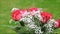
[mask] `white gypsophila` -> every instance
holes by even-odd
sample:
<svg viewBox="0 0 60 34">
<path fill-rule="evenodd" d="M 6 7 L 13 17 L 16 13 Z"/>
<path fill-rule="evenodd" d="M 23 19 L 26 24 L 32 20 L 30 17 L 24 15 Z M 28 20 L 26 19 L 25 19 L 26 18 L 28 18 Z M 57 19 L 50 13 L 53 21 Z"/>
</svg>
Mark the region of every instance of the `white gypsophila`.
<svg viewBox="0 0 60 34">
<path fill-rule="evenodd" d="M 25 22 L 24 23 L 29 27 L 32 28 L 34 28 L 35 24 L 34 26 L 35 23 L 30 19 L 31 18 L 25 17 L 20 20 Z"/>
<path fill-rule="evenodd" d="M 19 8 L 13 8 L 11 11 L 11 12 L 15 10 L 19 10 Z"/>
<path fill-rule="evenodd" d="M 25 20 L 25 24 L 27 22 L 29 23 L 25 25 L 29 26 L 27 27 L 34 29 L 32 28 L 36 28 L 35 27 L 34 23 L 35 24 L 33 21 L 29 20 L 28 20 L 26 22 Z"/>
<path fill-rule="evenodd" d="M 32 29 L 36 28 L 35 27 L 35 25 L 33 24 L 28 24 L 27 26 Z"/>
<path fill-rule="evenodd" d="M 42 16 L 39 14 L 42 12 L 42 8 L 39 8 L 38 11 L 36 11 L 35 17 L 41 21 L 42 20 Z"/>
<path fill-rule="evenodd" d="M 35 24 L 31 19 L 27 18 L 28 19 L 27 22 L 28 22 L 27 26 L 31 28 L 35 28 L 35 25 L 33 24 Z"/>
<path fill-rule="evenodd" d="M 48 33 L 52 33 L 53 29 L 52 26 L 53 28 L 54 19 L 50 19 L 47 23 L 48 24 L 43 25 L 45 26 L 47 31 L 45 32 Z"/>
<path fill-rule="evenodd" d="M 20 19 L 20 21 L 24 21 L 24 23 L 28 24 L 26 23 L 30 23 L 31 20 L 30 19 L 25 17 L 25 18 Z"/>
<path fill-rule="evenodd" d="M 33 19 L 31 15 L 29 13 L 28 15 L 20 19 L 21 20 L 25 22 L 26 23 L 30 23 L 32 20 Z"/>
<path fill-rule="evenodd" d="M 44 32 L 41 31 L 41 27 L 37 27 L 36 25 L 35 32 L 37 34 L 42 34 Z"/>
<path fill-rule="evenodd" d="M 31 19 L 32 19 L 32 14 L 31 16 L 29 11 L 27 17 Z"/>
<path fill-rule="evenodd" d="M 36 13 L 35 16 L 37 19 L 42 20 L 42 16 L 40 15 L 40 11 L 39 13 Z"/>
</svg>

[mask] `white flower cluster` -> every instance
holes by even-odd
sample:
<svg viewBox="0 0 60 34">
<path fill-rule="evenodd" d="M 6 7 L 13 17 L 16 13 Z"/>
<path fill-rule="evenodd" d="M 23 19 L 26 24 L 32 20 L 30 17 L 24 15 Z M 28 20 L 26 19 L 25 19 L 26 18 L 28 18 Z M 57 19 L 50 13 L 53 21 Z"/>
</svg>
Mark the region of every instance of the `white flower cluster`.
<svg viewBox="0 0 60 34">
<path fill-rule="evenodd" d="M 42 34 L 44 32 L 41 31 L 41 27 L 37 27 L 36 25 L 35 32 L 37 34 Z"/>
<path fill-rule="evenodd" d="M 53 33 L 53 28 L 51 28 L 55 25 L 52 24 L 56 21 L 54 19 L 50 19 L 47 24 L 44 25 L 45 28 L 46 26 L 46 34 Z"/>
</svg>

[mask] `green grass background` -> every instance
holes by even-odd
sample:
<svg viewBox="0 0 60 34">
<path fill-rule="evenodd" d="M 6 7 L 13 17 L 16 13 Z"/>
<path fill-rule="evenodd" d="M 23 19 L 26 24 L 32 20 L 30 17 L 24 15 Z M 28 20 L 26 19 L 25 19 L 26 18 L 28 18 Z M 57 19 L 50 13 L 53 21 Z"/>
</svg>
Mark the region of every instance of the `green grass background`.
<svg viewBox="0 0 60 34">
<path fill-rule="evenodd" d="M 56 19 L 60 18 L 60 0 L 0 0 L 0 29 L 0 34 L 17 34 L 9 27 L 5 26 L 1 26 L 2 25 L 12 25 L 14 24 L 9 24 L 10 17 L 11 11 L 12 8 L 17 7 L 15 8 L 20 8 L 20 9 L 32 7 L 43 8 L 44 11 L 50 12 L 53 16 L 54 19 Z M 60 29 L 58 29 L 54 31 L 57 32 L 59 34 L 60 34 Z"/>
</svg>

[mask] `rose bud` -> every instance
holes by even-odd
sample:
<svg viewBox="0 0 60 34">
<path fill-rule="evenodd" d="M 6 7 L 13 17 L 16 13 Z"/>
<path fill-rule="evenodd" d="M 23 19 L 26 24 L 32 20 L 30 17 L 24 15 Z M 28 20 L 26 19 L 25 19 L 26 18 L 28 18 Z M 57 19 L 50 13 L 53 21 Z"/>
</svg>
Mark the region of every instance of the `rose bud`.
<svg viewBox="0 0 60 34">
<path fill-rule="evenodd" d="M 41 12 L 40 15 L 42 18 L 42 20 L 39 20 L 43 23 L 48 23 L 46 22 L 52 18 L 52 15 L 49 13 L 45 12 Z"/>
<path fill-rule="evenodd" d="M 60 19 L 59 19 L 55 21 L 54 26 L 56 28 L 60 28 Z"/>
<path fill-rule="evenodd" d="M 21 19 L 20 10 L 18 9 L 14 9 L 13 11 L 12 9 L 11 17 L 13 20 L 17 21 Z"/>
</svg>

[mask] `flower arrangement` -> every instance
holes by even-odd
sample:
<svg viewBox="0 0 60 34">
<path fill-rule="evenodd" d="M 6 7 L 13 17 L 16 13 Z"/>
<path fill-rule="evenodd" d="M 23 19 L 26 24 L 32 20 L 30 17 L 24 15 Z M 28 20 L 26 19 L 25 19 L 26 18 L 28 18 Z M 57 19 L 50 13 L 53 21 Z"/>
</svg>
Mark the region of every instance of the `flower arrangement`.
<svg viewBox="0 0 60 34">
<path fill-rule="evenodd" d="M 54 30 L 57 28 L 60 28 L 60 19 L 56 20 L 55 21 L 52 17 L 52 14 L 51 14 L 47 12 L 42 11 L 42 9 L 40 8 L 30 8 L 27 10 L 28 9 L 23 9 L 13 8 L 12 11 L 11 16 L 12 20 L 18 23 L 14 28 L 14 31 L 18 32 L 16 33 L 19 34 L 54 34 L 53 31 Z"/>
</svg>

